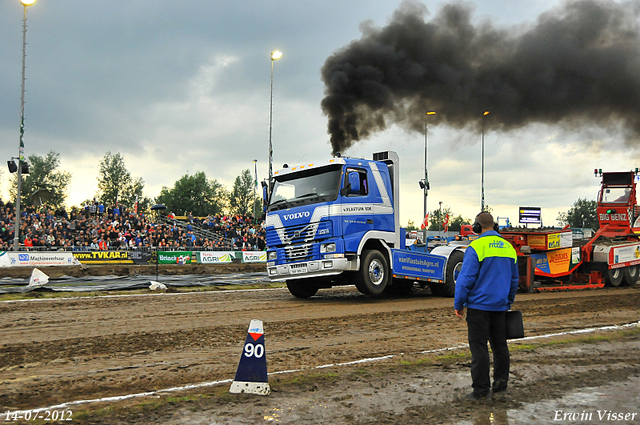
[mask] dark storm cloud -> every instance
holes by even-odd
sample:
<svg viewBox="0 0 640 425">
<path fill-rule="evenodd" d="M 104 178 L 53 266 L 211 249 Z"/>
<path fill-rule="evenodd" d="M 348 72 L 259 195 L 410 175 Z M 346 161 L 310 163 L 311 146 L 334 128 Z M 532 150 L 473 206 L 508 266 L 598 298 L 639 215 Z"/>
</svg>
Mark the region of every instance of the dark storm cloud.
<svg viewBox="0 0 640 425">
<path fill-rule="evenodd" d="M 590 123 L 606 126 L 620 124 L 625 130 L 625 140 L 629 143 L 640 141 L 640 41 L 638 25 L 638 2 L 620 4 L 610 1 L 585 0 L 568 2 L 558 9 L 543 13 L 534 24 L 500 30 L 488 22 L 473 24 L 473 8 L 469 3 L 446 4 L 433 19 L 425 22 L 426 7 L 414 2 L 403 2 L 386 27 L 378 28 L 367 22 L 362 24 L 362 37 L 327 59 L 322 69 L 322 77 L 326 87 L 322 107 L 327 117 L 333 152 L 343 152 L 355 142 L 383 130 L 393 123 L 418 131 L 423 131 L 425 111 L 438 111 L 430 122 L 461 128 L 479 125 L 484 110 L 492 111 L 486 122 L 487 127 L 511 130 L 532 123 L 560 124 L 569 129 Z"/>
</svg>

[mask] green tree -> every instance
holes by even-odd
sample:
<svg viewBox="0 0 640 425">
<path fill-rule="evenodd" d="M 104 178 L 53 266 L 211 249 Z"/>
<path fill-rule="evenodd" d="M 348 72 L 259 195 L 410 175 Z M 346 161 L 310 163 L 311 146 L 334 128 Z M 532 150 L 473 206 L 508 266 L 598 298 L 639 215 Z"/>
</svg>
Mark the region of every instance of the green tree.
<svg viewBox="0 0 640 425">
<path fill-rule="evenodd" d="M 128 207 L 133 210 L 137 198 L 139 212 L 146 211 L 150 207 L 152 200 L 144 195 L 144 183 L 143 179 L 139 177 L 133 178 L 127 169 L 125 164 L 124 157 L 119 153 L 112 154 L 109 150 L 104 156 L 99 165 L 98 189 L 99 187 L 98 197 L 103 204 L 108 205 L 112 205 L 117 203 Z"/>
<path fill-rule="evenodd" d="M 214 179 L 209 181 L 204 172 L 198 172 L 193 175 L 185 175 L 176 181 L 173 188 L 163 187 L 159 195 L 156 199 L 156 203 L 163 204 L 167 207 L 167 211 L 172 211 L 178 215 L 185 215 L 190 212 L 195 216 L 205 216 L 211 214 L 217 214 L 221 212 L 225 206 L 228 195 L 222 185 Z"/>
<path fill-rule="evenodd" d="M 446 217 L 447 213 L 451 219 L 452 213 L 451 208 L 445 206 L 445 208 L 433 210 L 429 215 L 429 225 L 428 230 L 435 230 L 433 231 L 443 230 L 444 226 L 443 227 L 444 218 Z"/>
<path fill-rule="evenodd" d="M 458 215 L 455 217 L 450 216 L 449 226 L 449 230 L 459 232 L 463 224 L 471 224 L 471 220 L 467 218 L 464 218 L 462 215 Z"/>
<path fill-rule="evenodd" d="M 413 220 L 408 220 L 407 226 L 406 227 L 406 231 L 409 232 L 419 230 L 416 226 Z"/>
<path fill-rule="evenodd" d="M 229 197 L 229 202 L 232 213 L 242 215 L 253 214 L 254 190 L 256 183 L 249 169 L 246 169 L 241 172 L 241 175 L 236 177 L 233 187 Z"/>
<path fill-rule="evenodd" d="M 50 151 L 46 156 L 32 155 L 28 157 L 29 169 L 29 174 L 22 174 L 23 181 L 21 187 L 21 205 L 26 206 L 42 204 L 55 208 L 64 206 L 67 195 L 67 188 L 71 179 L 71 173 L 58 170 L 60 163 L 60 156 L 57 152 Z M 15 203 L 17 188 L 17 173 L 13 174 L 12 184 L 10 190 L 10 197 Z M 43 194 L 35 198 L 33 203 L 31 199 L 31 195 L 38 190 L 46 190 L 49 194 Z"/>
<path fill-rule="evenodd" d="M 559 213 L 556 219 L 562 226 L 568 225 L 573 228 L 586 228 L 599 229 L 599 224 L 597 214 L 597 200 L 589 200 L 585 198 L 579 198 L 568 211 Z"/>
<path fill-rule="evenodd" d="M 449 222 L 448 231 L 454 231 L 459 232 L 462 224 L 470 224 L 471 220 L 460 215 L 455 216 L 450 207 L 445 207 L 447 208 L 438 209 L 431 212 L 429 216 L 429 226 L 428 230 L 432 230 L 436 231 L 440 230 L 444 230 L 444 221 L 447 215 L 449 215 Z"/>
<path fill-rule="evenodd" d="M 119 153 L 112 154 L 109 150 L 100 162 L 99 167 L 98 187 L 99 191 L 98 196 L 105 205 L 115 204 L 120 201 L 127 191 L 131 190 L 132 180 L 131 174 L 126 168 L 123 156 Z"/>
</svg>

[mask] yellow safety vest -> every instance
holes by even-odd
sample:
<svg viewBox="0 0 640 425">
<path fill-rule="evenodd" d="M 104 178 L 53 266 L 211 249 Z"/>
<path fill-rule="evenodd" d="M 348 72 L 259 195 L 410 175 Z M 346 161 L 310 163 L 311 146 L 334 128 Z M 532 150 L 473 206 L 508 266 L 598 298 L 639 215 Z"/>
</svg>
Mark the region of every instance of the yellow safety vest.
<svg viewBox="0 0 640 425">
<path fill-rule="evenodd" d="M 470 247 L 472 247 L 476 253 L 478 258 L 478 262 L 482 262 L 486 257 L 502 257 L 511 258 L 515 261 L 517 261 L 517 255 L 515 250 L 509 242 L 498 236 L 492 235 L 488 235 L 479 238 L 471 242 Z"/>
</svg>

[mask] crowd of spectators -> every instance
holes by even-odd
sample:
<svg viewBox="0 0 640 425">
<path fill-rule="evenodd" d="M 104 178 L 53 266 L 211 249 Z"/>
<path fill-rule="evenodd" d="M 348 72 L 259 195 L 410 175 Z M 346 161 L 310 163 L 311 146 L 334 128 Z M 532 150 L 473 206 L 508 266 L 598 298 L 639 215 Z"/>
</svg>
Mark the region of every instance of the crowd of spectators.
<svg viewBox="0 0 640 425">
<path fill-rule="evenodd" d="M 232 251 L 264 250 L 266 246 L 264 229 L 261 223 L 256 223 L 251 216 L 216 215 L 199 218 L 190 214 L 180 221 L 174 217 L 168 220 L 153 219 L 145 214 L 139 214 L 117 205 L 106 207 L 95 201 L 81 209 L 73 207 L 68 213 L 64 207 L 55 211 L 46 207 L 37 208 L 29 206 L 21 211 L 20 228 L 20 242 L 21 250 L 57 250 L 80 251 L 107 250 L 144 250 L 148 249 L 171 250 L 209 250 Z M 0 198 L 0 251 L 12 250 L 14 241 L 15 209 L 12 203 L 4 203 Z M 203 229 L 209 232 L 198 231 Z"/>
</svg>

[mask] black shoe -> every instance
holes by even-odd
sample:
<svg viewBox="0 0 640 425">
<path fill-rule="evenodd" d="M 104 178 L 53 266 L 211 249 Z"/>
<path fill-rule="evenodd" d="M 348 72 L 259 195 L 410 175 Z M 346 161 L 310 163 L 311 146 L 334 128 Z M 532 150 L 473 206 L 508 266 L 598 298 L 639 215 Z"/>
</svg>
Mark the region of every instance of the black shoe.
<svg viewBox="0 0 640 425">
<path fill-rule="evenodd" d="M 503 379 L 499 379 L 501 380 L 494 381 L 492 387 L 492 391 L 495 393 L 506 391 L 507 387 L 507 381 Z"/>
<path fill-rule="evenodd" d="M 479 402 L 486 402 L 491 401 L 491 392 L 490 392 L 485 395 L 481 395 L 477 393 L 475 391 L 465 396 L 465 398 L 468 400 Z"/>
</svg>

